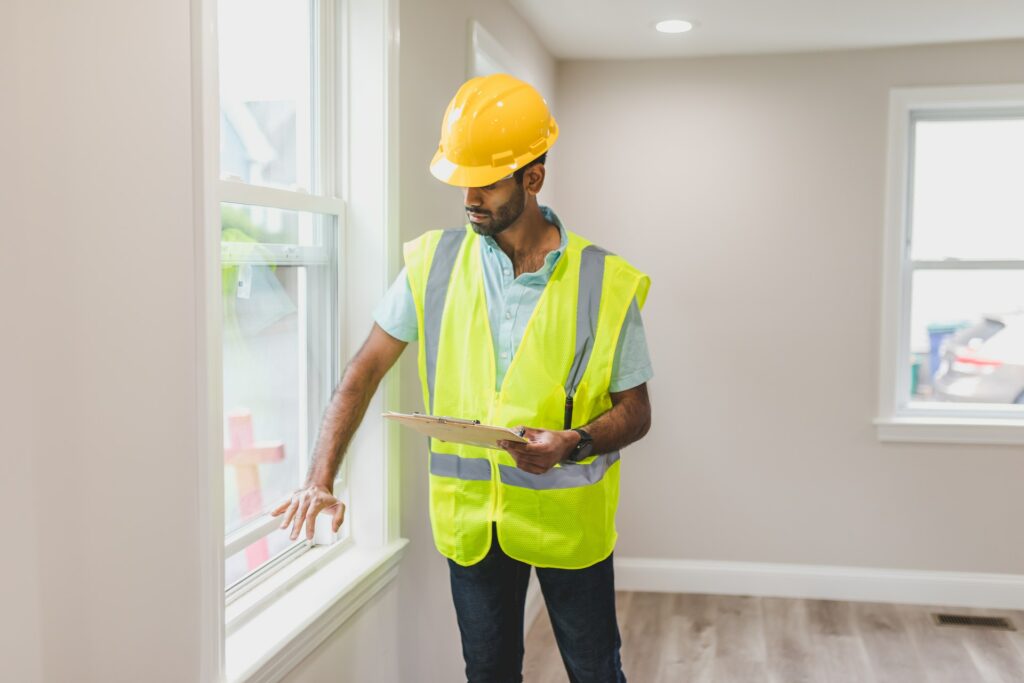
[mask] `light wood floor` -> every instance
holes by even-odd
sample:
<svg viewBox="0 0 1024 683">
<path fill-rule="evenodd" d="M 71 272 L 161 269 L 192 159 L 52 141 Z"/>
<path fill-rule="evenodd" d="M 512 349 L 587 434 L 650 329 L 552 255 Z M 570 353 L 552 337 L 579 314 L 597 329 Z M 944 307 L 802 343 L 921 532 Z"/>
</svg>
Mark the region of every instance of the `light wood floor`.
<svg viewBox="0 0 1024 683">
<path fill-rule="evenodd" d="M 647 593 L 618 593 L 617 602 L 625 674 L 631 683 L 1024 683 L 1024 612 L 1018 611 L 713 595 Z M 567 680 L 546 612 L 542 612 L 527 634 L 524 676 L 526 683 L 563 683 Z M 930 613 L 939 611 L 960 614 L 1006 616 L 1018 630 L 1012 631 L 934 625 Z"/>
</svg>

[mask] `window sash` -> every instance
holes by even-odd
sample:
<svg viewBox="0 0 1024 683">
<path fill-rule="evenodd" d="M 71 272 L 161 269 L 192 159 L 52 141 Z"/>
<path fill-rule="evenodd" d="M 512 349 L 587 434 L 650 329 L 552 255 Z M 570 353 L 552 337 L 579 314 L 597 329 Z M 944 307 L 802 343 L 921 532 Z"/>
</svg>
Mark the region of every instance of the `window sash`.
<svg viewBox="0 0 1024 683">
<path fill-rule="evenodd" d="M 335 282 L 320 292 L 313 292 L 309 283 L 300 289 L 300 296 L 326 295 L 335 324 L 326 330 L 318 315 L 309 315 L 308 305 L 299 306 L 300 315 L 306 315 L 306 320 L 300 320 L 299 333 L 303 341 L 330 334 L 330 353 L 325 367 L 300 373 L 300 410 L 305 419 L 300 435 L 299 482 L 304 481 L 322 416 L 334 387 L 339 380 L 343 325 L 339 304 L 341 300 L 341 271 L 345 262 L 341 246 L 344 242 L 346 202 L 335 195 L 337 159 L 335 111 L 338 88 L 335 83 L 335 9 L 333 0 L 311 0 L 312 68 L 312 124 L 316 142 L 312 150 L 315 169 L 311 192 L 250 184 L 236 178 L 219 178 L 217 184 L 217 202 L 320 214 L 334 218 L 335 229 L 326 241 L 328 245 L 315 247 L 281 244 L 252 243 L 243 245 L 221 244 L 221 265 L 251 264 L 295 266 L 315 266 L 330 263 L 333 249 L 337 265 Z M 225 536 L 225 559 L 278 529 L 280 521 L 265 514 Z M 284 565 L 280 558 L 294 559 L 299 554 L 294 545 L 227 588 L 227 597 L 233 600 L 263 580 L 267 574 Z M 344 497 L 348 479 L 348 463 L 344 461 L 335 482 L 335 494 Z M 299 348 L 308 348 L 308 343 L 300 343 Z"/>
<path fill-rule="evenodd" d="M 1021 118 L 1024 114 L 1024 87 L 1012 85 L 926 89 L 897 89 L 892 92 L 890 103 L 889 197 L 883 312 L 879 421 L 921 418 L 928 419 L 1018 421 L 1024 419 L 1024 406 L 1007 404 L 963 403 L 937 403 L 913 400 L 910 390 L 910 333 L 913 277 L 915 272 L 927 270 L 967 271 L 978 270 L 1024 270 L 1024 259 L 964 259 L 948 258 L 940 260 L 915 259 L 911 258 L 915 144 L 915 124 L 920 121 L 997 120 Z"/>
<path fill-rule="evenodd" d="M 267 536 L 278 528 L 281 523 L 281 519 L 272 517 L 268 514 L 264 514 L 259 517 L 249 521 L 240 528 L 227 534 L 225 538 L 225 557 L 230 557 L 244 550 L 249 546 Z"/>
<path fill-rule="evenodd" d="M 239 180 L 219 180 L 218 185 L 218 198 L 221 203 L 239 204 L 294 211 L 300 211 L 336 216 L 340 222 L 345 213 L 345 203 L 342 199 L 327 195 L 312 194 L 296 191 L 277 188 L 272 188 L 249 184 Z"/>
<path fill-rule="evenodd" d="M 308 543 L 297 540 L 295 543 L 283 551 L 272 557 L 265 563 L 229 586 L 225 587 L 225 605 L 230 606 L 245 595 L 249 591 L 258 586 L 280 569 L 304 554 L 313 547 Z"/>
<path fill-rule="evenodd" d="M 299 339 L 298 348 L 308 350 L 300 359 L 298 412 L 301 416 L 297 481 L 301 484 L 307 476 L 310 456 L 317 437 L 321 419 L 340 374 L 341 317 L 339 303 L 340 268 L 343 262 L 340 246 L 343 242 L 340 226 L 336 216 L 335 226 L 324 238 L 324 246 L 305 246 L 266 243 L 222 244 L 222 266 L 246 263 L 297 267 L 328 265 L 334 252 L 336 268 L 327 270 L 319 276 L 329 281 L 318 283 L 310 282 L 311 273 L 299 271 L 303 281 L 298 290 Z M 225 536 L 225 559 L 278 530 L 281 521 L 265 513 Z M 283 566 L 278 557 L 298 557 L 293 546 L 272 557 L 265 563 L 227 587 L 227 595 L 232 599 L 262 582 L 260 577 Z M 323 367 L 311 368 L 305 366 L 311 340 L 323 340 L 325 335 L 329 336 L 327 352 L 319 355 L 324 359 Z M 348 463 L 344 461 L 335 481 L 334 490 L 339 497 L 346 497 Z M 333 311 L 326 319 L 319 313 L 324 310 Z"/>
</svg>

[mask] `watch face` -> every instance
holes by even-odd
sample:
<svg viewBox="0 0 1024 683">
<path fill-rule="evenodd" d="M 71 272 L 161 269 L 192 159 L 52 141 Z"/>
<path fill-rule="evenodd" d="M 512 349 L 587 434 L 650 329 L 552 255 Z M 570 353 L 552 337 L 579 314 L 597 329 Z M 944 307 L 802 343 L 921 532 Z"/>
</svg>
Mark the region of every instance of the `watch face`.
<svg viewBox="0 0 1024 683">
<path fill-rule="evenodd" d="M 591 455 L 592 449 L 591 445 L 587 444 L 586 446 L 575 452 L 571 458 L 572 461 L 577 462 L 581 461 Z"/>
<path fill-rule="evenodd" d="M 580 440 L 570 457 L 570 461 L 577 462 L 590 456 L 593 450 L 593 441 L 589 434 L 581 430 L 576 430 L 580 436 Z"/>
</svg>

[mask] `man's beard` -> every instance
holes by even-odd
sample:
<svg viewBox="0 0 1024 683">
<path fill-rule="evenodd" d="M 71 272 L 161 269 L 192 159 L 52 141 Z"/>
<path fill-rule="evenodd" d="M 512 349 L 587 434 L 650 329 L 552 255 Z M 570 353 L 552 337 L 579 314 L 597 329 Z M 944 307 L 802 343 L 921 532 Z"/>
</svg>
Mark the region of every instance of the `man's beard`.
<svg viewBox="0 0 1024 683">
<path fill-rule="evenodd" d="M 479 235 L 492 237 L 505 230 L 518 220 L 525 208 L 525 192 L 523 186 L 517 183 L 515 191 L 508 201 L 499 207 L 491 216 L 490 223 L 480 224 L 470 221 L 471 228 Z"/>
</svg>

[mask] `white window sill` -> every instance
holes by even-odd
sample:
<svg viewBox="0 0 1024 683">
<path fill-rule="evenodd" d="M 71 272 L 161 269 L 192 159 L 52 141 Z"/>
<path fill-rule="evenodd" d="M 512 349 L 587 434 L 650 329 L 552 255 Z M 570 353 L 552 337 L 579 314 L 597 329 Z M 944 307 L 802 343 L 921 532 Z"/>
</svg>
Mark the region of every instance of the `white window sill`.
<svg viewBox="0 0 1024 683">
<path fill-rule="evenodd" d="M 913 416 L 915 417 L 880 418 L 874 420 L 878 439 L 883 442 L 940 443 L 984 445 L 1024 445 L 1024 420 L 1019 419 L 932 417 Z"/>
<path fill-rule="evenodd" d="M 370 549 L 345 543 L 329 547 L 314 547 L 265 582 L 228 606 L 226 612 L 225 672 L 228 683 L 269 683 L 278 681 L 375 594 L 385 587 L 396 575 L 407 540 L 401 539 L 384 546 Z"/>
</svg>

